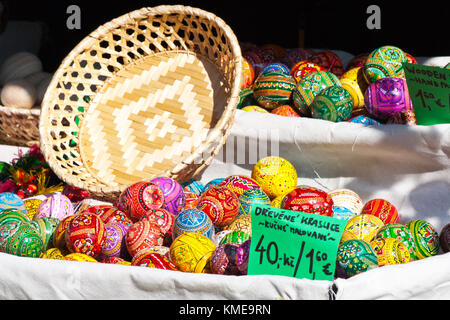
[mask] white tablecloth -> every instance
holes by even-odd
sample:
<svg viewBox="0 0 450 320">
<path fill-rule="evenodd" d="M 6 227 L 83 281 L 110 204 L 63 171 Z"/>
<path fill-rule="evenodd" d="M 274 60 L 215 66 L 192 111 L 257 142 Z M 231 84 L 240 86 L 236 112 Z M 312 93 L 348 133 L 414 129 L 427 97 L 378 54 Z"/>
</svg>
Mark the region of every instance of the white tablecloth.
<svg viewBox="0 0 450 320">
<path fill-rule="evenodd" d="M 205 184 L 212 179 L 235 174 L 250 175 L 252 167 L 258 159 L 270 154 L 284 157 L 296 167 L 299 176 L 298 183 L 319 187 L 326 191 L 336 188 L 348 188 L 358 193 L 364 201 L 379 197 L 387 199 L 398 208 L 401 224 L 413 219 L 424 219 L 430 222 L 439 232 L 444 225 L 450 222 L 450 125 L 416 126 L 392 125 L 373 127 L 349 123 L 335 123 L 311 119 L 289 118 L 267 114 L 251 113 L 238 110 L 232 132 L 222 151 L 198 178 Z M 328 299 L 330 289 L 334 283 L 338 290 L 332 296 L 338 299 L 450 299 L 450 254 L 441 254 L 435 257 L 402 265 L 381 267 L 348 279 L 339 279 L 335 281 L 314 281 L 276 276 L 246 276 L 240 277 L 203 274 L 191 274 L 138 267 L 24 258 L 0 254 L 0 299 Z M 0 161 L 8 161 L 16 152 L 17 148 L 0 146 Z"/>
</svg>

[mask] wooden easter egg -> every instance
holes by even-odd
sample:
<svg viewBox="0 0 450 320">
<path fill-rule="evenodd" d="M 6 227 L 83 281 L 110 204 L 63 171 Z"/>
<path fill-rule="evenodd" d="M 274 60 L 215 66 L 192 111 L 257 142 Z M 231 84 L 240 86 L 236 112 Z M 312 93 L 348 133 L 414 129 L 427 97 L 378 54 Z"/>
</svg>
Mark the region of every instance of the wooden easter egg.
<svg viewBox="0 0 450 320">
<path fill-rule="evenodd" d="M 266 72 L 268 73 L 261 74 L 255 81 L 253 88 L 255 98 L 259 105 L 269 110 L 271 110 L 281 105 L 288 104 L 291 99 L 294 90 L 296 86 L 296 83 L 294 79 L 289 73 L 279 72 Z"/>
<path fill-rule="evenodd" d="M 313 118 L 325 120 L 335 122 L 339 122 L 348 120 L 351 116 L 353 108 L 353 99 L 349 92 L 340 85 L 335 85 L 326 88 L 316 95 L 313 101 L 310 106 L 311 114 Z"/>
<path fill-rule="evenodd" d="M 400 48 L 393 46 L 383 46 L 376 49 L 370 53 L 365 62 L 364 67 L 364 74 L 368 83 L 372 83 L 382 78 L 391 77 L 404 78 L 404 74 L 403 63 L 407 62 L 407 58 L 404 52 Z"/>
</svg>

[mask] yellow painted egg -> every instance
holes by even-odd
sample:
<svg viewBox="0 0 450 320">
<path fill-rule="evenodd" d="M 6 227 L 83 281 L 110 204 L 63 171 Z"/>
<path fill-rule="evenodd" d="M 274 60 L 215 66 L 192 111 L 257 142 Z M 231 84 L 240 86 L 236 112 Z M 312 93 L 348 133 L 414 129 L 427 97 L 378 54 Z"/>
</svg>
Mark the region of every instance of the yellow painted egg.
<svg viewBox="0 0 450 320">
<path fill-rule="evenodd" d="M 270 112 L 263 108 L 259 106 L 254 105 L 250 105 L 250 106 L 243 107 L 241 110 L 249 112 L 253 112 L 266 113 L 270 113 Z"/>
<path fill-rule="evenodd" d="M 411 261 L 411 257 L 408 248 L 405 244 L 398 240 L 393 238 L 377 238 L 370 242 L 370 245 L 374 251 L 377 255 L 378 259 L 378 265 L 381 266 L 387 265 L 402 264 Z"/>
<path fill-rule="evenodd" d="M 199 233 L 184 233 L 174 239 L 170 247 L 170 258 L 179 270 L 186 272 L 199 273 L 208 273 L 209 267 L 210 259 L 216 248 L 213 242 L 207 237 Z"/>
<path fill-rule="evenodd" d="M 82 253 L 72 253 L 65 256 L 64 255 L 64 260 L 74 261 L 89 262 L 99 262 L 94 258 L 92 257 Z"/>
<path fill-rule="evenodd" d="M 373 215 L 365 214 L 359 214 L 348 220 L 343 232 L 341 239 L 341 243 L 342 242 L 349 240 L 357 239 L 362 240 L 369 242 L 375 237 L 379 229 L 384 225 L 382 220 L 377 217 Z"/>
<path fill-rule="evenodd" d="M 238 231 L 242 231 L 251 236 L 252 235 L 251 220 L 251 216 L 249 215 L 242 215 L 238 217 L 237 217 L 232 223 L 224 228 L 224 230 Z"/>
<path fill-rule="evenodd" d="M 42 202 L 42 200 L 38 199 L 25 199 L 24 202 L 26 207 L 27 215 L 31 221 L 32 220 L 36 214 L 39 207 Z"/>
<path fill-rule="evenodd" d="M 361 111 L 364 107 L 364 94 L 368 86 L 368 84 L 364 76 L 364 72 L 362 67 L 357 67 L 349 70 L 343 74 L 339 80 L 343 88 L 347 90 L 350 94 L 353 100 L 353 112 Z"/>
<path fill-rule="evenodd" d="M 46 259 L 51 259 L 64 260 L 64 256 L 62 252 L 57 248 L 51 248 L 45 251 L 40 254 L 39 258 Z"/>
<path fill-rule="evenodd" d="M 297 183 L 297 172 L 294 166 L 290 162 L 283 158 L 275 156 L 269 156 L 259 160 L 254 166 L 252 172 L 252 178 L 260 185 L 264 192 L 268 195 L 271 200 L 281 195 L 285 195 L 296 187 Z"/>
</svg>

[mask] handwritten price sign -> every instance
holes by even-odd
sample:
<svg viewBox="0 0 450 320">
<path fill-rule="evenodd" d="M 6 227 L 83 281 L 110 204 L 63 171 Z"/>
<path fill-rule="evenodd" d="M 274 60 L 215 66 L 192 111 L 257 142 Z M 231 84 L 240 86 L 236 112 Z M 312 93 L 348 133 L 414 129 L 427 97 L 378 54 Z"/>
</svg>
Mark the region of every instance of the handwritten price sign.
<svg viewBox="0 0 450 320">
<path fill-rule="evenodd" d="M 418 125 L 432 125 L 437 124 L 450 123 L 450 70 L 437 67 L 433 67 L 415 64 L 403 63 L 405 75 L 411 100 L 413 105 Z"/>
<path fill-rule="evenodd" d="M 248 274 L 262 274 L 279 275 L 316 280 L 333 280 L 338 246 L 346 221 L 328 217 L 307 213 L 277 209 L 270 206 L 253 206 L 251 211 L 252 231 L 252 237 L 249 260 Z"/>
</svg>

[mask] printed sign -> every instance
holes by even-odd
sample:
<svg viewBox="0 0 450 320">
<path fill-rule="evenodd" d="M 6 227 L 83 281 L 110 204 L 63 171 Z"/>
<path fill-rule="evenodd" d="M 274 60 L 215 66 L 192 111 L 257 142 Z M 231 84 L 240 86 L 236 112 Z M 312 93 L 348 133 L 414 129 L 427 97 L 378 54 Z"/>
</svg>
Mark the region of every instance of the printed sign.
<svg viewBox="0 0 450 320">
<path fill-rule="evenodd" d="M 404 67 L 407 85 L 414 109 L 418 125 L 429 125 L 450 123 L 450 70 L 443 68 L 420 65 L 416 64 L 404 63 Z"/>
<path fill-rule="evenodd" d="M 346 221 L 330 217 L 280 209 L 265 205 L 254 205 L 251 210 L 252 232 L 252 240 L 250 246 L 250 250 L 248 270 L 248 275 L 279 275 L 316 280 L 333 280 L 338 246 Z"/>
</svg>

